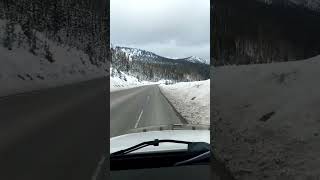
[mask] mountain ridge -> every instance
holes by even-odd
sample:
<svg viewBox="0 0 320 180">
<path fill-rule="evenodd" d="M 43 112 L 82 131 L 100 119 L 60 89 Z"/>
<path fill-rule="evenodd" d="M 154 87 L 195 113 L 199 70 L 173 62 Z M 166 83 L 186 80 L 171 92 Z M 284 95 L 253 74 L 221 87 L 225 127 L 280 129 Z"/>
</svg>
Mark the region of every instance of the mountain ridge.
<svg viewBox="0 0 320 180">
<path fill-rule="evenodd" d="M 136 59 L 134 60 L 139 59 L 139 60 L 152 62 L 153 61 L 158 61 L 161 59 L 167 61 L 187 61 L 193 63 L 199 63 L 206 64 L 210 64 L 208 60 L 199 57 L 193 56 L 191 56 L 183 58 L 171 58 L 162 56 L 150 51 L 144 50 L 139 48 L 135 48 L 123 46 L 114 46 L 111 48 L 113 48 L 119 51 L 119 50 L 126 53 L 129 58 L 130 61 Z"/>
<path fill-rule="evenodd" d="M 111 46 L 110 50 L 112 55 L 111 62 L 111 66 L 116 69 L 135 77 L 139 80 L 153 81 L 157 81 L 165 79 L 167 80 L 171 80 L 175 82 L 186 81 L 194 81 L 205 80 L 210 78 L 210 73 L 209 65 L 198 61 L 194 57 L 189 57 L 182 59 L 172 59 L 160 56 L 152 52 L 135 48 L 123 47 L 117 46 Z"/>
</svg>

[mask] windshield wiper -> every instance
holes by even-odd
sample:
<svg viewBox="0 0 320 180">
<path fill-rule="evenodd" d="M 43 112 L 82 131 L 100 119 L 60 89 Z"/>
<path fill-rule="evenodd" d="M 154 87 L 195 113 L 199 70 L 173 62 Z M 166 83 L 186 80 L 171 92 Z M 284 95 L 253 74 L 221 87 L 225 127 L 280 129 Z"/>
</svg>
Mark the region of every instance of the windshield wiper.
<svg viewBox="0 0 320 180">
<path fill-rule="evenodd" d="M 187 144 L 189 146 L 195 142 L 182 141 L 176 140 L 165 139 L 159 140 L 160 139 L 156 139 L 152 141 L 149 141 L 143 142 L 134 146 L 130 147 L 129 148 L 118 151 L 111 154 L 111 157 L 114 156 L 124 155 L 137 150 L 143 148 L 147 146 L 159 146 L 160 143 L 165 143 L 167 142 L 172 143 Z"/>
<path fill-rule="evenodd" d="M 211 152 L 209 151 L 211 150 L 207 151 L 195 157 L 179 162 L 178 162 L 173 165 L 178 166 L 183 165 L 190 164 L 202 161 L 203 160 L 210 158 Z"/>
</svg>

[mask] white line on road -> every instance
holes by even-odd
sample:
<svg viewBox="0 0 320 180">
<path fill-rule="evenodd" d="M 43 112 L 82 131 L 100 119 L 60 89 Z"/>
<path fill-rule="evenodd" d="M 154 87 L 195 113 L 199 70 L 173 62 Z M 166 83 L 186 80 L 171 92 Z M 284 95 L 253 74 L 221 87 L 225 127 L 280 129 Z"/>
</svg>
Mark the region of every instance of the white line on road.
<svg viewBox="0 0 320 180">
<path fill-rule="evenodd" d="M 147 102 L 149 102 L 150 98 L 150 96 L 147 96 Z"/>
<path fill-rule="evenodd" d="M 137 128 L 140 120 L 143 113 L 143 109 L 142 109 L 139 116 L 134 128 Z"/>
</svg>

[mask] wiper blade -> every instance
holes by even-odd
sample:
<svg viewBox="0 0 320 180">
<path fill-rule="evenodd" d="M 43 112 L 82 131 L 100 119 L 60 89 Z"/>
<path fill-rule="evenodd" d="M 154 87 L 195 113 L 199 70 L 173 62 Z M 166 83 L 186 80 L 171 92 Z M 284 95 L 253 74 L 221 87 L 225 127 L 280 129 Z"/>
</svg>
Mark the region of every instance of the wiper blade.
<svg viewBox="0 0 320 180">
<path fill-rule="evenodd" d="M 118 151 L 111 154 L 111 157 L 114 156 L 124 155 L 137 150 L 140 149 L 141 149 L 147 146 L 159 146 L 160 143 L 167 143 L 165 142 L 174 143 L 185 144 L 189 145 L 193 143 L 194 142 L 185 141 L 173 140 L 169 139 L 165 139 L 159 140 L 160 139 L 156 139 L 152 141 L 149 141 L 143 142 L 134 146 L 130 147 L 129 148 Z"/>
<path fill-rule="evenodd" d="M 189 159 L 179 162 L 175 163 L 175 166 L 185 165 L 194 163 L 199 162 L 203 160 L 209 159 L 211 154 L 211 152 L 209 151 L 207 151 L 199 155 Z"/>
</svg>

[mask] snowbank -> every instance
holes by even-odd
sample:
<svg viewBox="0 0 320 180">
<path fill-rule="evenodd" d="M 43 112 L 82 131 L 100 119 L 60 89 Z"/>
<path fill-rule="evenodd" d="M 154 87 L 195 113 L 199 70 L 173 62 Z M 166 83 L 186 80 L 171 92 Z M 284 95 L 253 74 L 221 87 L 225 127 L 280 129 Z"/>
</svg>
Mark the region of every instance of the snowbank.
<svg viewBox="0 0 320 180">
<path fill-rule="evenodd" d="M 320 86 L 316 78 L 320 76 L 320 55 L 309 60 L 269 64 L 215 67 L 215 77 L 213 81 L 215 87 L 212 101 L 214 101 L 212 122 L 213 132 L 212 142 L 215 154 L 218 158 L 224 162 L 237 179 L 244 180 L 269 179 L 319 179 L 320 173 Z"/>
<path fill-rule="evenodd" d="M 48 44 L 50 52 L 54 61 L 52 63 L 47 59 L 43 49 L 38 48 L 34 54 L 29 51 L 30 48 L 25 41 L 26 37 L 23 34 L 20 26 L 16 25 L 14 30 L 16 35 L 20 35 L 22 40 L 20 44 L 16 40 L 13 44 L 11 50 L 2 46 L 2 41 L 4 36 L 4 30 L 5 20 L 0 20 L 0 96 L 2 96 L 40 89 L 81 81 L 87 80 L 99 77 L 107 76 L 109 72 L 105 71 L 107 64 L 104 64 L 100 66 L 95 66 L 90 63 L 88 55 L 82 51 L 56 43 L 44 37 L 41 33 L 37 33 L 37 42 L 39 43 L 39 47 L 44 43 Z"/>
<path fill-rule="evenodd" d="M 110 68 L 111 75 L 110 78 L 110 92 L 122 90 L 136 87 L 148 85 L 154 84 L 158 84 L 158 82 L 140 81 L 135 77 L 127 74 L 121 71 L 115 70 L 117 69 Z"/>
<path fill-rule="evenodd" d="M 210 125 L 210 80 L 206 80 L 204 81 L 186 82 L 182 82 L 170 85 L 161 84 L 160 86 L 161 90 L 164 94 L 175 107 L 180 114 L 191 124 L 203 124 Z"/>
<path fill-rule="evenodd" d="M 81 65 L 81 62 L 77 63 L 71 61 L 76 59 L 76 55 L 69 59 L 68 63 L 60 62 L 63 60 L 59 58 L 56 63 L 51 64 L 34 55 L 23 49 L 19 49 L 12 51 L 0 47 L 0 85 L 0 96 L 2 96 L 30 91 L 39 89 L 44 88 L 53 87 L 65 84 L 81 81 L 92 79 L 98 77 L 102 77 L 106 72 L 98 68 L 93 66 L 89 66 Z M 66 53 L 65 55 L 68 59 L 68 55 L 72 55 L 74 53 Z M 60 49 L 55 49 L 58 51 Z M 62 54 L 59 55 L 63 56 Z"/>
</svg>

